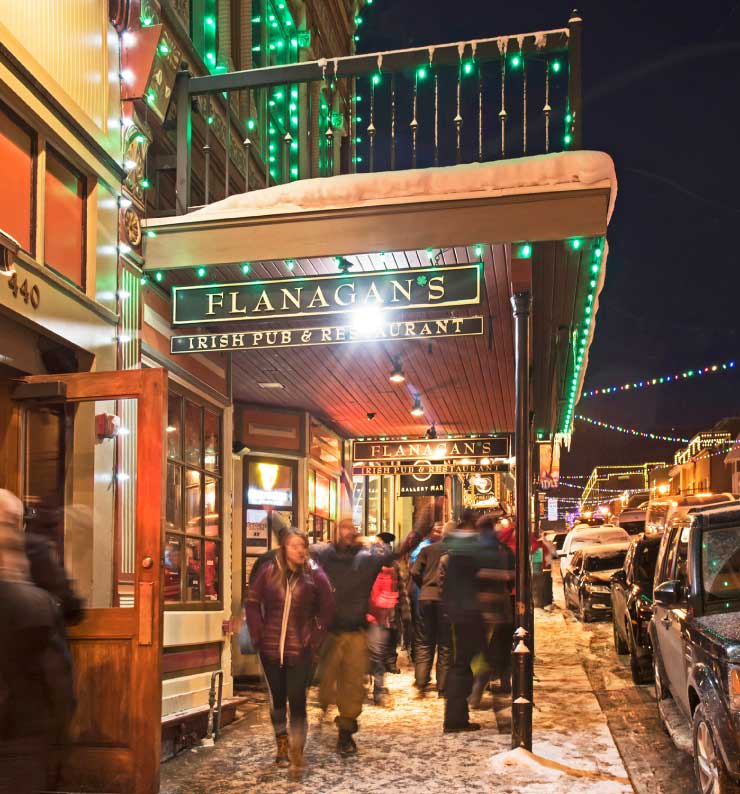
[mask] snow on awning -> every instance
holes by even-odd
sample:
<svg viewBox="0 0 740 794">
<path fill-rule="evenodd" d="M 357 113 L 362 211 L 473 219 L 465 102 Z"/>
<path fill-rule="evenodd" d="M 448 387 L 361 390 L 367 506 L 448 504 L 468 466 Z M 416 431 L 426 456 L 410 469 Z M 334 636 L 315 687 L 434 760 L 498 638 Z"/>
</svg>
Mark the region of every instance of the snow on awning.
<svg viewBox="0 0 740 794">
<path fill-rule="evenodd" d="M 302 180 L 232 196 L 177 218 L 179 222 L 190 220 L 205 220 L 211 217 L 232 218 L 289 212 L 333 209 L 430 200 L 473 198 L 482 195 L 515 195 L 601 187 L 610 188 L 610 194 L 607 223 L 611 216 L 617 192 L 617 183 L 613 161 L 606 153 L 594 151 L 571 151 L 483 163 L 472 163 L 446 167 L 350 174 Z M 167 220 L 159 220 L 158 224 L 166 224 Z"/>
</svg>

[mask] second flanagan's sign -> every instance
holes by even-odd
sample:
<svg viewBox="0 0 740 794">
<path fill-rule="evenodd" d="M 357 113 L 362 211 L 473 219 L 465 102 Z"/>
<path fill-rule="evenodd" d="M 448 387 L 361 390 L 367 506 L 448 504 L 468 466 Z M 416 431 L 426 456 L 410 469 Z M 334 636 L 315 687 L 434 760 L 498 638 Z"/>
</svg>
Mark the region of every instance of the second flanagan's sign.
<svg viewBox="0 0 740 794">
<path fill-rule="evenodd" d="M 173 286 L 173 325 L 185 325 L 296 317 L 377 310 L 446 307 L 479 303 L 481 298 L 480 279 L 481 271 L 479 263 L 455 266 L 303 277 L 213 285 Z"/>
<path fill-rule="evenodd" d="M 353 447 L 353 458 L 355 462 L 375 461 L 394 461 L 412 458 L 422 458 L 434 461 L 455 459 L 502 458 L 509 457 L 509 436 L 492 436 L 490 437 L 459 437 L 443 439 L 417 439 L 386 441 L 381 440 L 369 441 L 355 441 Z"/>
</svg>

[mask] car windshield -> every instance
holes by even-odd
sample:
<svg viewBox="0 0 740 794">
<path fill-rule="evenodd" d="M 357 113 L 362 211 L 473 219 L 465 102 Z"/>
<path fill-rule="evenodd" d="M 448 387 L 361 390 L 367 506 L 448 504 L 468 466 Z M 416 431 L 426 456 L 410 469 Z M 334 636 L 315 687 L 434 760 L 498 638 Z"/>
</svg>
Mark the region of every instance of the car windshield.
<svg viewBox="0 0 740 794">
<path fill-rule="evenodd" d="M 702 583 L 706 605 L 736 602 L 740 599 L 740 526 L 705 530 L 702 537 Z"/>
<path fill-rule="evenodd" d="M 591 572 L 595 572 L 618 569 L 623 566 L 627 550 L 624 550 L 607 555 L 589 556 L 585 562 L 585 570 Z"/>
</svg>

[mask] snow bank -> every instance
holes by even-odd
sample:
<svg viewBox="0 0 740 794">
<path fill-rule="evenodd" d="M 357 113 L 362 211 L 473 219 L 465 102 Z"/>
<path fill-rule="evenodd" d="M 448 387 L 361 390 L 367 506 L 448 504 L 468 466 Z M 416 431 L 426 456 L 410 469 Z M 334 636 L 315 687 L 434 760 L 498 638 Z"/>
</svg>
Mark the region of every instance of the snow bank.
<svg viewBox="0 0 740 794">
<path fill-rule="evenodd" d="M 494 755 L 490 760 L 491 767 L 494 772 L 510 772 L 514 770 L 519 770 L 527 772 L 536 771 L 539 776 L 555 779 L 565 775 L 597 781 L 629 785 L 628 778 L 586 770 L 574 768 L 542 756 L 537 755 L 524 748 L 520 747 L 512 750 Z"/>
<path fill-rule="evenodd" d="M 499 195 L 606 186 L 611 188 L 609 214 L 610 219 L 616 197 L 617 185 L 613 161 L 606 153 L 593 151 L 572 151 L 484 163 L 474 163 L 445 167 L 342 175 L 331 177 L 309 179 L 235 195 L 188 214 L 184 219 L 206 219 L 211 216 L 232 217 L 280 212 L 332 209 L 407 201 Z"/>
</svg>

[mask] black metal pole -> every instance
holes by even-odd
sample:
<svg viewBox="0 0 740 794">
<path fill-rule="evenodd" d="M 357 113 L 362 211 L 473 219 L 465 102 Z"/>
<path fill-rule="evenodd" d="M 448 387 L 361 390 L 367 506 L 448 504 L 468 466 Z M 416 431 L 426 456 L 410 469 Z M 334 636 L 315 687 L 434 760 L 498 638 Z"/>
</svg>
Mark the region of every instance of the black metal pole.
<svg viewBox="0 0 740 794">
<path fill-rule="evenodd" d="M 187 213 L 190 205 L 191 179 L 192 112 L 189 84 L 191 76 L 188 70 L 188 64 L 183 62 L 175 77 L 174 96 L 177 116 L 176 121 L 176 215 Z"/>
<path fill-rule="evenodd" d="M 569 64 L 569 111 L 572 120 L 570 125 L 571 135 L 570 149 L 579 150 L 583 148 L 582 92 L 582 29 L 583 21 L 579 12 L 574 9 L 571 14 L 568 24 L 569 30 L 568 50 Z"/>
<path fill-rule="evenodd" d="M 513 641 L 512 734 L 512 748 L 522 747 L 532 751 L 533 646 L 531 595 L 530 532 L 530 437 L 529 398 L 529 333 L 531 298 L 530 292 L 518 292 L 511 297 L 515 326 L 515 389 L 516 519 L 516 566 L 515 629 Z"/>
</svg>

